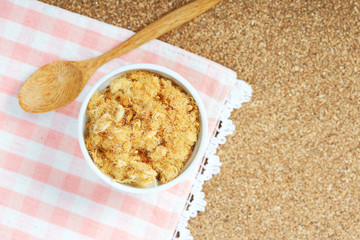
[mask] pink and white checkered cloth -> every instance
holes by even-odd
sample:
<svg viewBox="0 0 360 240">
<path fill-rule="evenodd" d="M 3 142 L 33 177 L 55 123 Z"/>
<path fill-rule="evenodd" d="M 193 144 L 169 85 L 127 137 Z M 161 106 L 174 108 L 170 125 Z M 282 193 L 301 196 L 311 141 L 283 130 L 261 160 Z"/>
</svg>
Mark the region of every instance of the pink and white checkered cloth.
<svg viewBox="0 0 360 240">
<path fill-rule="evenodd" d="M 17 96 L 22 83 L 41 66 L 59 59 L 82 60 L 99 55 L 114 47 L 131 36 L 133 32 L 110 25 L 55 7 L 31 0 L 0 0 L 0 240 L 15 239 L 123 239 L 171 239 L 179 220 L 196 174 L 172 188 L 160 193 L 143 195 L 127 194 L 112 189 L 101 181 L 87 166 L 81 153 L 76 135 L 77 117 L 82 100 L 91 87 L 101 76 L 123 65 L 134 63 L 154 63 L 174 70 L 187 79 L 199 92 L 208 112 L 210 135 L 214 132 L 222 108 L 229 93 L 236 81 L 236 74 L 223 66 L 160 41 L 154 40 L 108 63 L 99 69 L 91 79 L 79 97 L 69 105 L 56 111 L 42 114 L 31 114 L 23 111 L 19 106 Z"/>
</svg>

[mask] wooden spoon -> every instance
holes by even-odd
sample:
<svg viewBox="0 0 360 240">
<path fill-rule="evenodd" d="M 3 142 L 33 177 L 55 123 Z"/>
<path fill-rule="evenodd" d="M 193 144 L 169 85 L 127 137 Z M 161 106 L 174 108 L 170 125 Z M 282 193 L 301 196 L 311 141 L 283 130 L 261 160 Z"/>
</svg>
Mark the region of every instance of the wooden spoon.
<svg viewBox="0 0 360 240">
<path fill-rule="evenodd" d="M 98 57 L 82 61 L 57 61 L 44 66 L 31 75 L 22 86 L 19 93 L 19 104 L 26 112 L 37 113 L 48 112 L 62 107 L 72 102 L 80 93 L 89 79 L 98 68 L 107 62 L 124 54 L 153 39 L 158 37 L 169 31 L 194 18 L 217 4 L 221 0 L 197 0 L 177 9 L 149 25 L 115 48 Z"/>
</svg>

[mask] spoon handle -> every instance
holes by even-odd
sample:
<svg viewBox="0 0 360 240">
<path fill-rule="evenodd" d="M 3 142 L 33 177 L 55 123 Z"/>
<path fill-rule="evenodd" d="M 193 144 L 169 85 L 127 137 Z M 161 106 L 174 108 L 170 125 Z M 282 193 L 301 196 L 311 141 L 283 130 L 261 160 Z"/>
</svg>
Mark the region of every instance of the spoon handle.
<svg viewBox="0 0 360 240">
<path fill-rule="evenodd" d="M 209 9 L 222 0 L 197 0 L 188 4 L 173 11 L 149 25 L 144 28 L 135 34 L 130 38 L 113 49 L 98 57 L 91 60 L 98 62 L 94 65 L 100 66 L 107 62 L 128 52 L 151 40 L 156 38 L 172 30 L 196 17 Z"/>
</svg>

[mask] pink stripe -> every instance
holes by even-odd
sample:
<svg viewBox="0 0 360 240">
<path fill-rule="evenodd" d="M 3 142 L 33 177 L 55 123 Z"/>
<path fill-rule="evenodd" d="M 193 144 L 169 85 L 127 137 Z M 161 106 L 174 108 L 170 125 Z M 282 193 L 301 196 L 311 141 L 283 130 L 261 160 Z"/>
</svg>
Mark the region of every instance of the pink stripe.
<svg viewBox="0 0 360 240">
<path fill-rule="evenodd" d="M 82 46 L 86 46 L 90 48 L 91 49 L 98 49 L 98 45 L 99 39 L 100 39 L 104 36 L 103 35 L 97 32 L 91 31 L 93 30 L 86 29 L 84 32 L 83 36 L 81 40 L 81 44 Z"/>
<path fill-rule="evenodd" d="M 6 189 L 2 188 L 0 188 L 0 196 L 3 196 L 0 199 L 0 205 L 4 206 L 8 205 L 8 203 L 10 199 L 10 195 L 6 194 L 7 193 Z"/>
<path fill-rule="evenodd" d="M 72 213 L 68 211 L 61 208 L 55 206 L 51 215 L 51 219 L 50 222 L 62 227 L 66 227 L 69 217 Z M 52 207 L 54 206 L 50 206 L 48 207 Z"/>
<path fill-rule="evenodd" d="M 79 192 L 79 188 L 81 184 L 82 178 L 78 177 L 68 173 L 64 178 L 64 180 L 61 186 L 61 189 L 65 190 L 64 191 L 76 194 Z"/>
<path fill-rule="evenodd" d="M 14 172 L 16 173 L 22 171 L 20 170 L 27 167 L 22 167 L 24 166 L 23 163 L 24 162 L 22 157 L 18 155 L 8 152 L 0 151 L 2 156 L 3 156 L 2 160 L 0 160 L 0 164 L 1 168 L 6 169 L 9 171 Z M 14 180 L 13 178 L 12 180 Z"/>
<path fill-rule="evenodd" d="M 31 177 L 33 179 L 44 183 L 48 182 L 50 175 L 52 171 L 52 167 L 48 166 L 39 162 L 35 164 L 33 174 Z"/>
<path fill-rule="evenodd" d="M 210 77 L 207 75 L 203 75 L 200 82 L 198 83 L 202 84 L 198 87 L 198 90 L 204 93 L 209 96 L 213 96 L 215 97 L 213 98 L 218 99 L 218 96 L 221 92 L 224 87 L 223 85 L 218 85 L 216 80 L 211 77 Z M 214 96 L 214 92 L 215 93 L 217 93 L 217 96 Z"/>
<path fill-rule="evenodd" d="M 48 33 L 53 36 L 55 36 L 61 39 L 67 39 L 70 32 L 70 29 L 72 29 L 73 25 L 67 22 L 60 19 L 56 19 L 55 23 L 54 21 L 53 29 L 51 33 L 47 32 Z M 42 15 L 42 18 L 46 18 L 46 16 Z M 35 27 L 35 29 L 40 29 L 42 28 Z M 31 9 L 31 11 L 36 13 L 36 11 L 32 11 Z M 29 27 L 31 27 L 30 25 Z"/>
<path fill-rule="evenodd" d="M 104 185 L 96 184 L 92 194 L 91 197 L 92 200 L 96 202 L 101 204 L 106 205 L 112 191 L 111 188 L 103 186 Z M 118 203 L 116 206 L 112 206 L 115 208 L 117 208 L 119 207 Z"/>
<path fill-rule="evenodd" d="M 23 25 L 34 29 L 38 28 L 40 22 L 42 17 L 42 14 L 38 12 L 30 10 L 31 9 L 26 9 L 26 11 L 24 11 L 22 8 L 21 10 L 20 9 L 19 6 L 16 6 L 17 11 L 19 10 L 21 11 L 22 9 L 24 14 L 25 12 L 23 20 L 21 23 Z M 14 16 L 11 18 L 15 18 L 19 16 Z"/>
<path fill-rule="evenodd" d="M 10 19 L 12 15 L 14 7 L 14 4 L 9 4 L 9 2 L 5 1 L 5 4 L 4 2 L 3 0 L 0 6 L 0 16 L 1 18 Z"/>
<path fill-rule="evenodd" d="M 0 233 L 1 239 L 6 240 L 11 240 L 12 235 L 15 230 L 15 229 L 5 226 L 1 224 L 0 225 Z M 0 207 L 0 214 L 2 209 Z M 0 9 L 1 11 L 1 7 Z M 1 219 L 1 215 L 0 217 Z"/>
<path fill-rule="evenodd" d="M 175 71 L 181 75 L 187 80 L 188 80 L 193 87 L 197 89 L 199 89 L 201 86 L 202 82 L 198 80 L 202 79 L 203 75 L 203 74 L 196 71 L 180 63 L 176 63 L 176 64 L 173 69 Z"/>
<path fill-rule="evenodd" d="M 0 159 L 0 165 L 2 168 L 44 183 L 65 191 L 78 195 L 91 200 L 99 204 L 105 205 L 135 217 L 140 218 L 146 221 L 150 221 L 154 220 L 155 225 L 165 228 L 170 228 L 173 224 L 174 219 L 176 220 L 179 216 L 175 213 L 169 212 L 152 204 L 144 202 L 133 197 L 125 195 L 126 199 L 127 199 L 125 203 L 120 199 L 124 199 L 123 193 L 113 190 L 106 186 L 92 182 L 82 178 L 48 166 L 42 163 L 33 161 L 15 154 L 10 155 L 16 157 L 12 159 L 18 159 L 17 162 L 21 161 L 22 165 L 27 167 L 14 169 L 10 164 L 6 164 L 11 160 L 7 156 L 6 152 L 0 150 L 0 154 L 5 155 L 5 158 Z M 141 209 L 141 211 L 126 210 L 127 207 L 132 208 Z M 156 217 L 158 212 L 161 212 L 161 218 Z M 74 188 L 71 186 L 74 182 L 78 187 Z M 70 181 L 65 179 L 71 177 Z M 137 202 L 136 206 L 132 205 Z"/>
<path fill-rule="evenodd" d="M 6 29 L 7 24 L 5 20 L 0 19 L 0 36 L 3 36 Z M 1 5 L 0 7 L 1 8 Z M 1 9 L 0 10 L 1 12 Z"/>
<path fill-rule="evenodd" d="M 14 47 L 16 43 L 12 41 L 6 39 L 2 37 L 1 39 L 0 37 L 0 51 L 1 55 L 6 57 L 10 59 L 11 59 L 11 57 Z"/>
<path fill-rule="evenodd" d="M 43 202 L 37 199 L 17 193 L 11 190 L 4 188 L 0 187 L 0 191 L 11 197 L 11 200 L 5 206 L 14 210 L 22 212 L 22 210 L 26 210 L 23 213 L 50 223 L 62 227 L 67 228 L 82 235 L 96 239 L 97 234 L 103 232 L 113 232 L 115 231 L 120 239 L 123 237 L 126 239 L 139 239 L 139 238 L 122 230 L 114 228 L 97 221 L 92 220 L 86 217 L 73 213 L 69 211 Z M 26 209 L 28 208 L 23 206 L 27 204 L 32 204 L 30 206 L 38 209 L 35 211 L 30 211 Z M 21 207 L 18 206 L 20 202 Z"/>
<path fill-rule="evenodd" d="M 1 182 L 6 183 L 6 186 L 9 188 L 13 188 L 15 184 L 15 177 L 13 176 L 5 175 L 1 174 Z M 4 151 L 0 151 L 0 159 L 6 159 L 8 152 Z M 9 200 L 5 196 L 3 200 L 1 197 L 0 203 L 1 205 L 1 201 L 7 202 L 5 201 Z M 1 212 L 0 214 L 0 223 L 1 221 Z M 1 195 L 0 193 L 0 196 L 4 196 L 5 195 Z M 17 171 L 16 169 L 13 171 Z M 0 167 L 1 169 L 1 164 Z"/>
<path fill-rule="evenodd" d="M 0 232 L 1 240 L 42 240 L 28 233 L 25 233 L 19 230 L 8 227 L 4 225 L 0 225 Z M 1 12 L 1 8 L 0 10 Z"/>
<path fill-rule="evenodd" d="M 153 224 L 165 229 L 174 229 L 176 226 L 177 221 L 179 217 L 178 214 L 169 214 L 169 212 L 159 207 L 156 207 L 152 209 L 152 213 L 151 217 L 149 221 L 150 222 Z"/>
<path fill-rule="evenodd" d="M 32 197 L 27 197 L 23 200 L 23 204 L 21 209 L 19 209 L 19 211 L 25 214 L 32 216 L 36 216 L 39 210 L 42 206 L 42 201 L 41 203 L 38 199 L 30 198 Z M 3 192 L 7 191 L 7 189 L 3 188 L 2 189 Z"/>
<path fill-rule="evenodd" d="M 59 56 L 54 55 L 46 52 L 31 48 L 32 47 L 4 38 L 0 38 L 0 49 L 1 55 L 11 59 L 15 59 L 16 60 L 36 67 L 40 67 L 57 60 L 60 60 Z"/>
<path fill-rule="evenodd" d="M 11 96 L 17 96 L 18 93 L 23 82 L 20 81 L 16 79 L 5 76 L 0 74 L 0 92 L 1 92 L 5 93 Z"/>
<path fill-rule="evenodd" d="M 55 130 L 50 129 L 30 122 L 26 120 L 21 120 L 6 113 L 0 111 L 0 129 L 7 132 L 23 137 L 27 139 L 49 147 L 62 151 L 80 158 L 83 158 L 78 142 L 77 138 L 72 137 L 64 134 Z M 23 126 L 26 126 L 30 128 L 30 130 L 26 130 L 21 131 Z M 20 123 L 25 124 L 20 126 Z"/>
<path fill-rule="evenodd" d="M 19 230 L 14 230 L 12 235 L 12 239 L 15 240 L 24 240 L 22 239 L 30 240 L 28 239 L 35 240 L 39 240 L 40 238 L 35 237 L 27 233 L 25 233 Z"/>
<path fill-rule="evenodd" d="M 232 89 L 232 87 L 230 86 L 225 86 L 222 90 L 219 96 L 218 100 L 225 101 L 227 98 Z"/>
<path fill-rule="evenodd" d="M 140 210 L 141 212 L 141 208 L 142 201 L 133 197 L 129 195 L 124 195 L 122 199 L 122 202 L 119 210 L 130 215 L 137 215 Z"/>
<path fill-rule="evenodd" d="M 78 100 L 74 100 L 74 101 L 64 107 L 61 108 L 55 111 L 58 113 L 60 113 L 73 118 L 77 118 L 80 110 L 81 106 L 82 103 L 77 101 Z"/>
<path fill-rule="evenodd" d="M 7 113 L 1 112 L 0 113 L 0 130 L 11 131 L 11 133 L 15 134 L 17 128 L 19 127 L 18 118 L 12 117 L 10 117 Z"/>
</svg>

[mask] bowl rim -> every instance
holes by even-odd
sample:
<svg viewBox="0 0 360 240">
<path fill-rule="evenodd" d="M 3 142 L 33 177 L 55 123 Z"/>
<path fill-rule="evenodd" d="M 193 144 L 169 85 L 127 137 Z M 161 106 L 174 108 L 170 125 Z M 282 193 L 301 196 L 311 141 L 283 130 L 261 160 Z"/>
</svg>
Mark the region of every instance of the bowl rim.
<svg viewBox="0 0 360 240">
<path fill-rule="evenodd" d="M 96 175 L 105 182 L 115 189 L 125 192 L 132 193 L 152 193 L 168 189 L 174 186 L 188 177 L 190 173 L 194 171 L 195 168 L 200 166 L 199 162 L 203 158 L 208 140 L 208 121 L 205 107 L 197 91 L 188 81 L 179 74 L 172 70 L 159 65 L 143 63 L 136 64 L 132 64 L 120 67 L 108 73 L 101 78 L 94 84 L 86 95 L 81 105 L 78 117 L 78 139 L 81 151 L 87 163 Z M 197 104 L 199 109 L 200 121 L 201 129 L 198 138 L 200 141 L 198 149 L 192 161 L 186 169 L 174 179 L 167 183 L 153 187 L 145 188 L 140 188 L 120 183 L 114 181 L 108 176 L 100 171 L 100 170 L 93 161 L 89 154 L 84 141 L 84 135 L 83 131 L 85 123 L 87 105 L 90 99 L 93 95 L 106 81 L 111 80 L 113 76 L 133 70 L 147 70 L 151 72 L 155 72 L 160 75 L 167 75 L 179 82 L 186 91 L 193 97 Z"/>
</svg>

